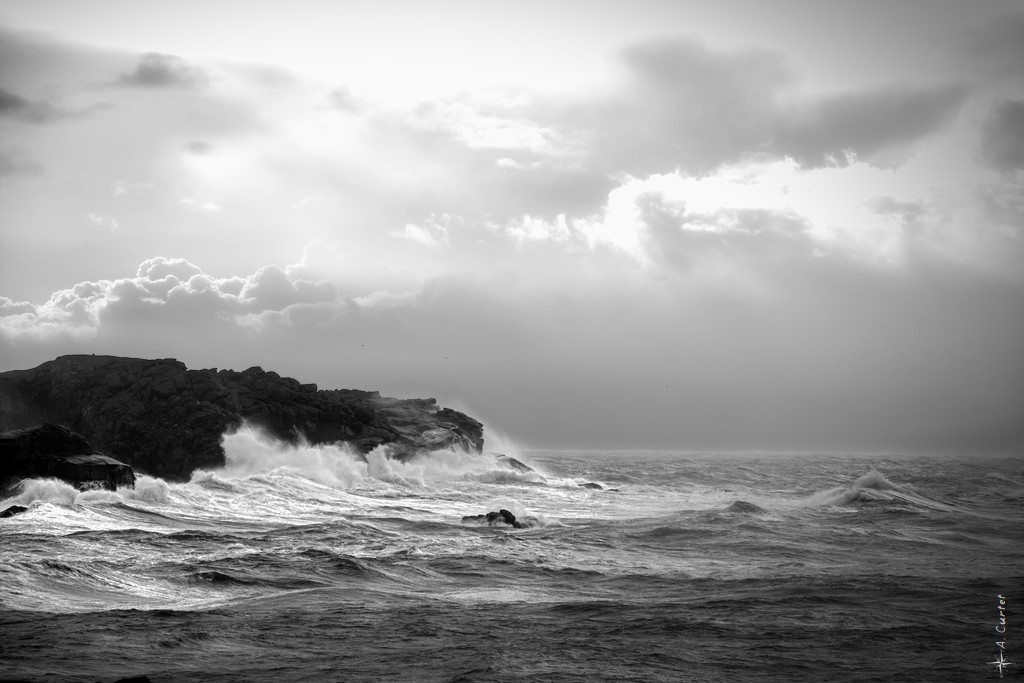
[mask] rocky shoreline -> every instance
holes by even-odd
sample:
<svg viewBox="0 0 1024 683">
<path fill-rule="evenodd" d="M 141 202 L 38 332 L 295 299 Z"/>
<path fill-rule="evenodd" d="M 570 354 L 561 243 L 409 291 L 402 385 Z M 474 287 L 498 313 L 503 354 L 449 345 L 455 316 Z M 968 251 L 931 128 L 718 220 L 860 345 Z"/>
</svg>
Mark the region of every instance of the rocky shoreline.
<svg viewBox="0 0 1024 683">
<path fill-rule="evenodd" d="M 425 451 L 452 448 L 481 453 L 484 441 L 482 423 L 462 413 L 438 406 L 435 399 L 400 399 L 383 397 L 377 392 L 346 389 L 324 390 L 255 366 L 244 371 L 209 369 L 191 370 L 175 359 L 153 360 L 91 355 L 62 356 L 32 369 L 0 373 L 0 431 L 31 428 L 47 422 L 64 426 L 83 437 L 95 457 L 104 454 L 141 472 L 171 480 L 186 480 L 194 469 L 223 466 L 222 434 L 247 423 L 259 426 L 272 436 L 287 442 L 343 443 L 364 454 L 386 443 L 393 457 L 404 459 Z"/>
<path fill-rule="evenodd" d="M 16 430 L 0 433 L 0 492 L 13 488 L 21 479 L 53 477 L 67 482 L 81 490 L 99 489 L 116 490 L 120 487 L 132 487 L 135 483 L 135 474 L 130 466 L 103 454 L 93 448 L 86 439 L 61 425 L 47 423 L 33 428 Z"/>
</svg>

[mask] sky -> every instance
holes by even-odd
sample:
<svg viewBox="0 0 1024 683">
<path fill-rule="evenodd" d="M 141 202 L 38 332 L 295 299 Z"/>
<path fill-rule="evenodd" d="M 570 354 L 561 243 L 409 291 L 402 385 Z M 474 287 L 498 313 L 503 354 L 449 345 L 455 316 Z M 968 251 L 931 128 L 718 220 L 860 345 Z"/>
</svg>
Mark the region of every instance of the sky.
<svg viewBox="0 0 1024 683">
<path fill-rule="evenodd" d="M 484 421 L 489 431 L 530 447 L 1020 453 L 1024 445 L 1024 7 L 1012 0 L 877 3 L 724 1 L 538 2 L 247 0 L 148 2 L 129 0 L 5 0 L 0 6 L 0 371 L 29 368 L 68 352 L 179 359 L 192 368 L 264 368 L 327 388 L 363 388 L 401 397 L 435 397 Z"/>
</svg>

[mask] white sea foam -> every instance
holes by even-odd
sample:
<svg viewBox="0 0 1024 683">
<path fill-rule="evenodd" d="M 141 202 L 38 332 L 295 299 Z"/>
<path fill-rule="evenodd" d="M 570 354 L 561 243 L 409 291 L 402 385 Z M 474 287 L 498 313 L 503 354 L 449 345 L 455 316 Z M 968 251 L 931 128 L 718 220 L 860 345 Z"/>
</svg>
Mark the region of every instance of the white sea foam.
<svg viewBox="0 0 1024 683">
<path fill-rule="evenodd" d="M 4 501 L 2 505 L 6 506 L 13 505 L 30 506 L 34 504 L 49 503 L 71 505 L 82 505 L 112 503 L 122 502 L 123 498 L 118 493 L 105 490 L 94 490 L 80 491 L 67 482 L 53 478 L 24 479 L 20 484 L 18 494 Z"/>
<path fill-rule="evenodd" d="M 115 491 L 103 489 L 89 489 L 81 491 L 65 481 L 54 478 L 36 478 L 23 480 L 16 495 L 0 503 L 5 506 L 14 505 L 30 506 L 34 504 L 49 503 L 69 505 L 98 505 L 123 503 L 128 500 L 155 503 L 167 503 L 170 485 L 162 479 L 139 474 L 134 487 L 120 487 Z"/>
<path fill-rule="evenodd" d="M 232 488 L 238 480 L 275 472 L 293 473 L 318 484 L 341 490 L 351 489 L 357 485 L 374 481 L 408 487 L 412 486 L 429 487 L 451 481 L 472 481 L 502 483 L 536 483 L 545 481 L 544 476 L 536 472 L 518 472 L 491 453 L 472 453 L 456 450 L 440 450 L 415 456 L 407 460 L 394 459 L 387 445 L 379 446 L 364 457 L 344 445 L 316 445 L 303 442 L 292 444 L 282 442 L 249 425 L 245 426 L 222 437 L 226 464 L 215 470 L 198 470 L 192 473 L 191 483 L 212 487 Z"/>
<path fill-rule="evenodd" d="M 170 495 L 170 485 L 162 479 L 145 475 L 137 475 L 134 488 L 124 487 L 118 489 L 118 493 L 127 500 L 142 501 L 152 503 L 167 503 Z"/>
<path fill-rule="evenodd" d="M 233 479 L 238 479 L 277 469 L 283 469 L 297 473 L 310 480 L 335 488 L 347 488 L 367 476 L 367 465 L 347 448 L 333 445 L 287 444 L 272 438 L 255 428 L 247 425 L 222 437 L 226 463 L 224 467 L 217 470 L 217 474 Z M 203 474 L 207 481 L 215 481 L 216 477 Z"/>
</svg>

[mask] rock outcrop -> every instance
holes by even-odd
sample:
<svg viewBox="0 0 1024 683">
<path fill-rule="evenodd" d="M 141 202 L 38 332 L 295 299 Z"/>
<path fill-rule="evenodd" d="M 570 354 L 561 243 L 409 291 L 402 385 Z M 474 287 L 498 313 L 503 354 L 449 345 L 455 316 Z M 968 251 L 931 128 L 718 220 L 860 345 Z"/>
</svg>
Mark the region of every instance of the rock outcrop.
<svg viewBox="0 0 1024 683">
<path fill-rule="evenodd" d="M 462 523 L 473 522 L 485 522 L 490 526 L 494 526 L 498 524 L 503 524 L 517 528 L 525 528 L 524 524 L 517 520 L 516 516 L 508 510 L 502 509 L 497 512 L 492 511 L 485 514 L 462 517 Z"/>
<path fill-rule="evenodd" d="M 13 505 L 0 512 L 0 518 L 8 518 L 25 512 L 29 509 L 27 507 L 18 505 Z"/>
<path fill-rule="evenodd" d="M 245 422 L 257 425 L 276 438 L 293 442 L 302 437 L 312 443 L 346 442 L 363 454 L 382 444 L 390 444 L 394 457 L 405 458 L 424 450 L 452 448 L 481 452 L 484 432 L 481 423 L 455 410 L 439 407 L 434 399 L 399 399 L 383 397 L 377 392 L 342 389 L 324 390 L 255 366 L 242 372 L 215 369 L 191 370 L 174 359 L 150 360 L 106 356 L 66 355 L 32 369 L 0 373 L 0 429 L 7 430 L 51 422 L 67 425 L 104 452 L 133 466 L 136 470 L 171 479 L 186 479 L 194 469 L 216 467 L 224 464 L 221 435 Z"/>
<path fill-rule="evenodd" d="M 45 424 L 32 428 L 0 433 L 0 485 L 4 488 L 21 479 L 35 477 L 54 477 L 64 480 L 81 489 L 102 488 L 115 491 L 119 486 L 134 486 L 135 476 L 130 466 L 96 451 L 82 436 L 61 425 Z"/>
</svg>

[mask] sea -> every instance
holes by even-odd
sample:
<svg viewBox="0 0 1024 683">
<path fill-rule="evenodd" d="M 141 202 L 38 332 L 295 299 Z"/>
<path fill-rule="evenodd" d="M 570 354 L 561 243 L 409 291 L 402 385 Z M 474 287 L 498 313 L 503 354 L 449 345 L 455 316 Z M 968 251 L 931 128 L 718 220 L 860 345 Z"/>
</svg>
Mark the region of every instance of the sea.
<svg viewBox="0 0 1024 683">
<path fill-rule="evenodd" d="M 28 511 L 0 521 L 0 680 L 105 682 L 144 675 L 150 681 L 990 681 L 1022 678 L 1024 646 L 1024 456 L 541 450 L 502 445 L 503 455 L 438 451 L 404 462 L 392 459 L 384 447 L 362 457 L 337 446 L 283 445 L 248 427 L 224 437 L 226 465 L 175 484 L 141 474 L 134 489 L 82 492 L 56 480 L 27 479 L 0 506 L 25 505 Z M 521 528 L 478 516 L 502 510 L 513 513 Z"/>
</svg>

